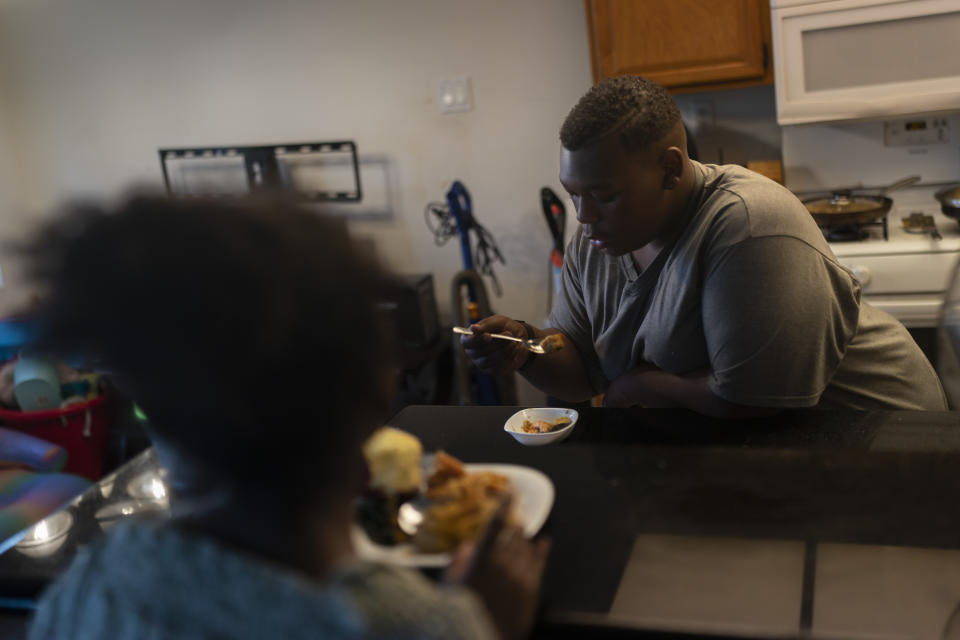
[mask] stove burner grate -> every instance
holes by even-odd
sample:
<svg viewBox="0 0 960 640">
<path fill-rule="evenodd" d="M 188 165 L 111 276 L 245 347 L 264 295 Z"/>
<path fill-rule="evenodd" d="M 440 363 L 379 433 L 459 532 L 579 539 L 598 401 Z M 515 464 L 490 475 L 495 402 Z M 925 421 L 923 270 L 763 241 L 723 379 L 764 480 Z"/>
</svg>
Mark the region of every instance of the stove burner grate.
<svg viewBox="0 0 960 640">
<path fill-rule="evenodd" d="M 881 228 L 884 241 L 889 239 L 888 231 L 887 216 L 885 216 L 881 219 L 873 222 L 838 225 L 824 225 L 820 227 L 825 239 L 829 242 L 856 242 L 866 240 L 870 235 L 869 228 Z"/>
</svg>

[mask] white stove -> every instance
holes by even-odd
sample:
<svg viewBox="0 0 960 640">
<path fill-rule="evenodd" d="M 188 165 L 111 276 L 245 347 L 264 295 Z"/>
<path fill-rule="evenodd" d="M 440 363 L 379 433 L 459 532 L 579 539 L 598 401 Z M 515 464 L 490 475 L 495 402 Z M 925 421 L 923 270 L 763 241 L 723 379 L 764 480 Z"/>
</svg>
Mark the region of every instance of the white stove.
<svg viewBox="0 0 960 640">
<path fill-rule="evenodd" d="M 863 285 L 863 299 L 893 315 L 910 328 L 938 327 L 942 305 L 960 258 L 960 222 L 943 215 L 934 194 L 942 185 L 960 182 L 960 114 L 939 115 L 926 118 L 921 116 L 901 120 L 791 126 L 782 128 L 785 184 L 802 198 L 840 188 L 864 185 L 877 188 L 913 174 L 922 177 L 919 186 L 893 191 L 887 195 L 894 202 L 886 218 L 887 238 L 879 225 L 862 227 L 866 237 L 860 240 L 836 241 L 828 237 L 830 247 L 841 263 L 852 271 Z M 941 237 L 907 232 L 902 220 L 914 213 L 931 215 Z M 856 192 L 876 195 L 879 191 Z"/>
<path fill-rule="evenodd" d="M 909 327 L 937 327 L 941 307 L 960 257 L 960 222 L 941 213 L 939 205 L 930 192 L 929 199 L 909 200 L 910 194 L 889 194 L 894 203 L 887 217 L 888 238 L 884 239 L 882 226 L 863 227 L 867 237 L 861 240 L 828 242 L 841 264 L 850 269 L 862 284 L 864 298 L 875 306 L 892 314 Z M 922 213 L 933 217 L 940 239 L 929 233 L 911 233 L 904 228 L 903 219 L 913 213 Z"/>
</svg>

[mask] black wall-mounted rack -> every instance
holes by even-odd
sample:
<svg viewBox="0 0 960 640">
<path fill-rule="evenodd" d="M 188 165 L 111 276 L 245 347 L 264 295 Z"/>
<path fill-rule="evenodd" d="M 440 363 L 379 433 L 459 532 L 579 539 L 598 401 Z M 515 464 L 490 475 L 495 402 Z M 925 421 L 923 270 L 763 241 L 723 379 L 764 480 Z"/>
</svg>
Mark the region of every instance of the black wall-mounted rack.
<svg viewBox="0 0 960 640">
<path fill-rule="evenodd" d="M 162 148 L 158 150 L 167 193 L 177 196 L 232 197 L 263 191 L 289 191 L 309 201 L 358 202 L 363 200 L 356 143 L 348 140 L 249 146 L 170 148 Z M 299 185 L 291 177 L 291 166 L 299 162 L 336 154 L 340 164 L 352 165 L 352 185 L 342 184 L 336 189 L 310 188 Z M 231 177 L 233 188 L 218 190 L 215 184 L 196 190 L 178 188 L 177 180 L 171 180 L 175 163 L 191 162 L 192 167 L 179 166 L 179 173 L 211 168 Z M 245 180 L 238 175 L 241 168 L 245 174 Z M 322 159 L 315 164 L 324 164 Z"/>
</svg>

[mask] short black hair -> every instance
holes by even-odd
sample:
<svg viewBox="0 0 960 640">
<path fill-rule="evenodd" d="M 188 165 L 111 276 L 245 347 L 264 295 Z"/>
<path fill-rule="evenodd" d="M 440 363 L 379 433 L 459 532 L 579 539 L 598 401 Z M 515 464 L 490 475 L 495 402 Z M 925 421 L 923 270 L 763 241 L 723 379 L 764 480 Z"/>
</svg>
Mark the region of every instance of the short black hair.
<svg viewBox="0 0 960 640">
<path fill-rule="evenodd" d="M 681 119 L 678 107 L 666 89 L 658 84 L 638 76 L 622 76 L 605 80 L 591 88 L 570 111 L 560 129 L 560 140 L 563 147 L 571 151 L 578 150 L 611 133 L 618 132 L 622 143 L 628 151 L 639 151 L 663 138 Z"/>
<path fill-rule="evenodd" d="M 340 220 L 284 202 L 255 203 L 136 197 L 111 210 L 88 206 L 69 208 L 63 218 L 47 226 L 26 245 L 32 275 L 46 285 L 47 292 L 37 315 L 39 344 L 56 353 L 81 354 L 95 358 L 129 385 L 131 395 L 149 417 L 152 433 L 191 460 L 237 482 L 288 488 L 308 481 L 312 491 L 341 481 L 344 459 L 354 454 L 379 417 L 371 416 L 380 398 L 375 384 L 386 368 L 386 341 L 375 305 L 389 283 L 372 259 L 357 248 Z"/>
</svg>

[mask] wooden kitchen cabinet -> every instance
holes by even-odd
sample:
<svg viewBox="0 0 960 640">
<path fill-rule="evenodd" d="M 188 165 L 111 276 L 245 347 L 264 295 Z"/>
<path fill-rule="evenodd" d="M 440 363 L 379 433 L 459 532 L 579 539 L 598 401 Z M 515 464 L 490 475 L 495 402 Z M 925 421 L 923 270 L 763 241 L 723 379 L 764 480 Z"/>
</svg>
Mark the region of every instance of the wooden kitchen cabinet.
<svg viewBox="0 0 960 640">
<path fill-rule="evenodd" d="M 585 0 L 594 80 L 629 74 L 644 76 L 676 91 L 698 91 L 773 83 L 770 37 L 770 17 L 769 0 Z"/>
</svg>

